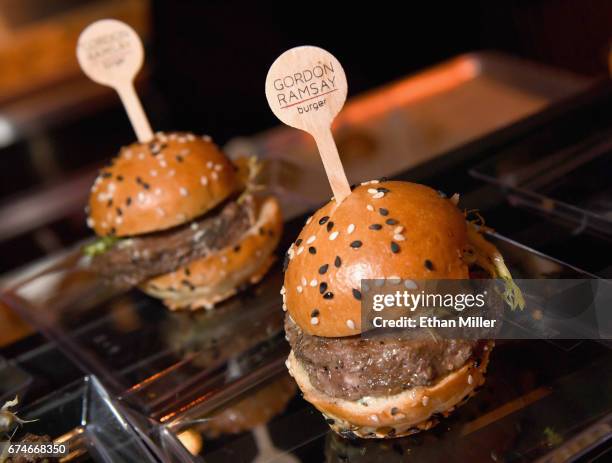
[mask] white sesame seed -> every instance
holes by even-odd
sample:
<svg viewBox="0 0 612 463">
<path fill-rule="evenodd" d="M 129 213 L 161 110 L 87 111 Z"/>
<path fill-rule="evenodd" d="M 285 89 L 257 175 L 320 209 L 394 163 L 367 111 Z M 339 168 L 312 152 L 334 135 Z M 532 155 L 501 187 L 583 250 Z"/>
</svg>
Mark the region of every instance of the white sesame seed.
<svg viewBox="0 0 612 463">
<path fill-rule="evenodd" d="M 211 142 L 212 140 L 212 138 L 208 135 L 203 135 L 202 138 L 203 141 L 207 142 Z"/>
<path fill-rule="evenodd" d="M 187 140 L 191 141 L 195 140 L 195 136 L 191 133 L 186 134 Z"/>
<path fill-rule="evenodd" d="M 376 194 L 372 195 L 372 198 L 375 199 L 379 199 L 385 196 L 385 193 L 383 192 L 377 192 Z"/>
<path fill-rule="evenodd" d="M 200 179 L 200 183 L 204 186 L 206 186 L 208 183 L 208 178 L 206 176 L 202 176 Z"/>
<path fill-rule="evenodd" d="M 450 201 L 456 206 L 458 204 L 460 197 L 461 196 L 457 193 L 456 193 L 451 196 Z"/>
<path fill-rule="evenodd" d="M 115 223 L 118 225 L 121 225 L 123 222 L 123 218 L 121 216 L 117 216 L 115 219 Z"/>
<path fill-rule="evenodd" d="M 283 311 L 287 311 L 287 306 L 284 302 L 282 305 L 282 309 Z"/>
<path fill-rule="evenodd" d="M 472 385 L 473 383 L 473 379 L 472 375 L 468 375 L 467 381 L 469 385 Z"/>
<path fill-rule="evenodd" d="M 93 228 L 95 224 L 95 221 L 90 217 L 88 217 L 86 222 L 88 227 L 91 228 Z"/>
<path fill-rule="evenodd" d="M 313 325 L 318 325 L 319 321 L 319 318 L 317 317 L 311 317 L 310 323 Z"/>
<path fill-rule="evenodd" d="M 140 160 L 144 160 L 145 156 L 146 155 L 142 152 L 138 154 L 138 159 Z"/>
<path fill-rule="evenodd" d="M 158 173 L 157 171 L 153 169 L 153 170 L 150 171 L 150 175 L 153 177 L 155 177 L 159 174 Z"/>
<path fill-rule="evenodd" d="M 296 288 L 298 294 L 301 294 L 303 291 L 303 287 L 300 285 L 299 284 Z"/>
<path fill-rule="evenodd" d="M 400 234 L 396 234 L 393 236 L 394 240 L 399 241 L 404 241 L 405 239 L 404 235 Z"/>
<path fill-rule="evenodd" d="M 110 182 L 108 185 L 108 191 L 112 193 L 116 190 L 116 186 L 114 182 Z"/>
<path fill-rule="evenodd" d="M 372 188 L 370 188 L 366 191 L 369 193 L 373 195 L 379 192 L 377 191 L 379 190 Z"/>
<path fill-rule="evenodd" d="M 218 176 L 217 172 L 212 172 L 211 175 L 212 179 L 216 181 L 217 179 L 218 181 Z"/>
<path fill-rule="evenodd" d="M 356 329 L 355 328 L 355 324 L 353 320 L 349 319 L 346 322 L 347 327 L 352 330 Z"/>
<path fill-rule="evenodd" d="M 198 230 L 199 226 L 197 222 L 192 222 L 190 226 L 191 230 Z"/>
<path fill-rule="evenodd" d="M 339 233 L 338 231 L 336 231 L 332 232 L 329 236 L 329 240 L 333 240 L 332 241 L 336 239 Z"/>
<path fill-rule="evenodd" d="M 430 398 L 428 396 L 424 395 L 422 398 L 422 404 L 423 406 L 427 406 L 429 402 Z"/>
<path fill-rule="evenodd" d="M 373 206 L 368 204 L 367 207 L 366 205 L 367 210 L 372 211 L 374 211 L 374 207 Z"/>
<path fill-rule="evenodd" d="M 129 160 L 133 157 L 131 156 L 133 155 L 131 150 L 126 150 L 124 154 L 124 157 Z"/>
<path fill-rule="evenodd" d="M 404 285 L 406 289 L 417 289 L 417 287 L 416 283 L 412 280 L 407 279 L 407 280 L 404 281 Z"/>
<path fill-rule="evenodd" d="M 218 172 L 219 172 L 223 169 L 223 165 L 221 164 L 217 164 L 214 166 L 214 170 Z"/>
<path fill-rule="evenodd" d="M 281 295 L 284 295 L 286 292 L 286 290 L 284 286 L 282 286 L 280 292 Z"/>
<path fill-rule="evenodd" d="M 175 169 L 171 169 L 168 173 L 169 176 L 174 176 L 176 172 Z"/>
<path fill-rule="evenodd" d="M 313 217 L 311 215 L 306 221 L 306 225 L 310 224 L 310 221 L 311 223 Z"/>
<path fill-rule="evenodd" d="M 355 225 L 353 224 L 349 224 L 347 228 L 347 233 L 349 234 L 353 233 L 353 232 L 355 229 Z"/>
<path fill-rule="evenodd" d="M 370 415 L 370 419 L 375 422 L 379 422 L 379 419 L 377 415 Z"/>
<path fill-rule="evenodd" d="M 399 226 L 395 227 L 395 228 L 393 232 L 395 234 L 400 234 L 404 229 L 404 227 L 402 226 Z"/>
<path fill-rule="evenodd" d="M 144 193 L 143 192 L 139 192 L 137 195 L 137 198 L 139 202 L 144 202 L 146 198 Z"/>
<path fill-rule="evenodd" d="M 101 223 L 101 227 L 104 229 L 108 228 L 108 224 L 104 221 Z"/>
<path fill-rule="evenodd" d="M 312 279 L 309 284 L 310 284 L 311 287 L 316 287 L 318 283 L 319 282 L 315 279 Z"/>
<path fill-rule="evenodd" d="M 296 255 L 300 255 L 303 252 L 304 248 L 305 247 L 301 246 L 299 247 L 298 247 Z"/>
<path fill-rule="evenodd" d="M 167 167 L 167 163 L 164 159 L 160 159 L 159 162 L 159 163 L 162 168 L 166 168 Z"/>
<path fill-rule="evenodd" d="M 196 242 L 198 241 L 204 236 L 205 232 L 204 230 L 199 230 L 193 237 L 193 241 Z"/>
<path fill-rule="evenodd" d="M 186 188 L 182 187 L 181 188 L 180 186 L 179 191 L 182 197 L 183 196 L 187 196 L 188 194 L 188 192 Z"/>
<path fill-rule="evenodd" d="M 222 255 L 220 259 L 223 264 L 227 264 L 228 260 L 228 257 L 226 255 Z"/>
<path fill-rule="evenodd" d="M 307 281 L 305 277 L 302 277 L 301 280 L 302 285 L 305 286 L 307 285 Z"/>
<path fill-rule="evenodd" d="M 307 239 L 306 244 L 311 244 L 316 240 L 316 236 L 314 235 L 312 235 Z"/>
<path fill-rule="evenodd" d="M 213 162 L 211 161 L 207 161 L 206 166 L 208 169 L 212 169 L 213 167 Z"/>
<path fill-rule="evenodd" d="M 156 210 L 159 215 L 161 216 L 165 216 L 165 212 L 162 208 L 158 207 Z"/>
<path fill-rule="evenodd" d="M 154 194 L 158 196 L 161 195 L 162 191 L 161 188 L 157 188 L 154 190 Z"/>
</svg>

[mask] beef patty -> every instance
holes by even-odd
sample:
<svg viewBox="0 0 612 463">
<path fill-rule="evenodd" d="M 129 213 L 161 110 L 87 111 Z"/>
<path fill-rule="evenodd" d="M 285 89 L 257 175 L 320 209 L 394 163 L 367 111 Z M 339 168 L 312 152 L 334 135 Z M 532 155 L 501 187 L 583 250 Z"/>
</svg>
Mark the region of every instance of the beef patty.
<svg viewBox="0 0 612 463">
<path fill-rule="evenodd" d="M 203 257 L 238 241 L 256 220 L 255 201 L 251 196 L 245 196 L 244 201 L 238 202 L 234 200 L 228 201 L 218 208 L 189 223 L 168 230 L 122 239 L 107 251 L 94 257 L 92 263 L 92 269 L 117 286 L 134 286 L 151 277 L 171 272 L 193 260 Z"/>
<path fill-rule="evenodd" d="M 416 386 L 427 386 L 433 384 L 443 377 L 463 366 L 480 347 L 479 341 L 447 339 L 406 339 L 396 335 L 385 334 L 374 338 L 364 338 L 360 336 L 333 338 L 321 337 L 305 334 L 287 314 L 285 321 L 285 327 L 288 339 L 296 357 L 305 369 L 313 386 L 320 391 L 337 398 L 355 400 L 367 396 L 384 396 L 393 395 Z"/>
</svg>

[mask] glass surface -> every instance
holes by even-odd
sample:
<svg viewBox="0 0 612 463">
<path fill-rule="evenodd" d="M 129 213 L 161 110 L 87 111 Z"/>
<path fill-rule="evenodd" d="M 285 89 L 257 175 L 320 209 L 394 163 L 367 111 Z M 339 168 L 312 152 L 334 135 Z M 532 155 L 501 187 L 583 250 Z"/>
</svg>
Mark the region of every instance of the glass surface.
<svg viewBox="0 0 612 463">
<path fill-rule="evenodd" d="M 19 394 L 31 383 L 32 379 L 27 373 L 17 366 L 0 356 L 0 405 L 9 400 L 12 400 L 15 396 Z"/>
<path fill-rule="evenodd" d="M 11 441 L 17 443 L 27 434 L 39 436 L 47 436 L 56 443 L 68 445 L 69 455 L 61 460 L 65 462 L 79 461 L 112 463 L 123 462 L 152 462 L 156 461 L 132 427 L 125 420 L 114 402 L 95 377 L 86 377 L 79 381 L 24 407 L 17 408 L 19 418 L 30 421 L 20 426 Z"/>
<path fill-rule="evenodd" d="M 598 132 L 577 143 L 548 151 L 546 146 L 537 151 L 527 146 L 522 149 L 512 149 L 501 152 L 471 170 L 472 174 L 478 178 L 497 184 L 511 192 L 510 201 L 515 205 L 522 204 L 573 221 L 581 229 L 588 227 L 612 235 L 612 183 L 609 176 L 612 171 L 612 131 Z"/>
</svg>

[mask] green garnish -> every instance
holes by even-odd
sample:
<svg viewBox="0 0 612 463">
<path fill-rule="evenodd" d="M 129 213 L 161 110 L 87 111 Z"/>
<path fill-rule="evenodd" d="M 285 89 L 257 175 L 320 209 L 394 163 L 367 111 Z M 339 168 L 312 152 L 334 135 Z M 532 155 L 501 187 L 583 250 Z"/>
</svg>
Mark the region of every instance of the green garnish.
<svg viewBox="0 0 612 463">
<path fill-rule="evenodd" d="M 105 236 L 84 247 L 83 251 L 85 255 L 92 257 L 98 255 L 102 254 L 106 252 L 112 248 L 120 239 L 116 237 L 112 236 Z"/>
</svg>

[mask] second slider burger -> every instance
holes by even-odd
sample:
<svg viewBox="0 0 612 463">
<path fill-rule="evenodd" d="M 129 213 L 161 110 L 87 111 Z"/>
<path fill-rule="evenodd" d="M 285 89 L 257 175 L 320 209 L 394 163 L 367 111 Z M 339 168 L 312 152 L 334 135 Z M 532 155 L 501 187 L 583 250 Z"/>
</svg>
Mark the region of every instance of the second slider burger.
<svg viewBox="0 0 612 463">
<path fill-rule="evenodd" d="M 356 187 L 339 205 L 333 200 L 312 215 L 288 251 L 283 289 L 283 308 L 287 311 L 285 326 L 288 340 L 292 348 L 287 365 L 307 400 L 320 410 L 333 430 L 347 437 L 384 438 L 397 437 L 428 429 L 468 397 L 482 384 L 493 342 L 486 340 L 434 339 L 407 339 L 401 336 L 361 337 L 361 279 L 467 279 L 476 274 L 505 279 L 508 291 L 507 300 L 517 305 L 522 305 L 522 299 L 497 249 L 483 238 L 477 229 L 457 207 L 455 197 L 449 199 L 429 187 L 407 182 L 374 180 Z"/>
<path fill-rule="evenodd" d="M 198 137 L 190 133 L 159 133 L 147 143 L 134 143 L 122 149 L 106 168 L 102 169 L 92 188 L 88 208 L 88 224 L 101 238 L 85 249 L 92 259 L 92 267 L 115 284 L 126 286 L 138 285 L 147 293 L 162 300 L 172 309 L 212 308 L 215 304 L 231 296 L 244 286 L 258 282 L 270 266 L 283 227 L 279 204 L 275 198 L 258 195 L 255 183 L 258 167 L 253 159 L 240 159 L 233 164 L 207 136 Z"/>
</svg>

